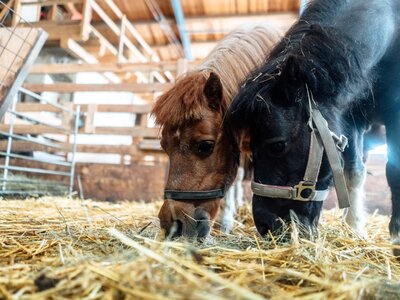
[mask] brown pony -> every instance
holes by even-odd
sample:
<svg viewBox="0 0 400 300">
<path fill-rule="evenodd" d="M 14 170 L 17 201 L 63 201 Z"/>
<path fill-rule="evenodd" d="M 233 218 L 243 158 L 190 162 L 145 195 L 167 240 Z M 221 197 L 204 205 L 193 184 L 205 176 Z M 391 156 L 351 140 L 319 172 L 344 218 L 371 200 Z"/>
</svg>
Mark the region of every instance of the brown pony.
<svg viewBox="0 0 400 300">
<path fill-rule="evenodd" d="M 165 191 L 165 201 L 159 213 L 160 222 L 161 226 L 169 236 L 174 236 L 203 237 L 208 235 L 212 223 L 216 218 L 219 212 L 225 192 L 231 185 L 235 178 L 239 163 L 240 150 L 238 145 L 232 145 L 232 141 L 222 129 L 222 124 L 225 113 L 242 82 L 251 71 L 263 62 L 274 44 L 279 41 L 280 35 L 277 30 L 266 24 L 259 24 L 255 26 L 239 28 L 228 35 L 220 42 L 197 68 L 178 79 L 173 87 L 161 96 L 155 104 L 152 113 L 157 124 L 162 126 L 161 146 L 169 156 L 170 166 Z"/>
</svg>

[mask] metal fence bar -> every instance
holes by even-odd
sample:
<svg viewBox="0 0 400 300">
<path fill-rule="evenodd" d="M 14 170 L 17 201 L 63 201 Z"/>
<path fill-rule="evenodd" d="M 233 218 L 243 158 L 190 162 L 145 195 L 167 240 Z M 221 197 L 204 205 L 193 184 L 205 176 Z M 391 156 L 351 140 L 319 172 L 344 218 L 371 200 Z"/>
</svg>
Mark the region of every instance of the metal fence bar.
<svg viewBox="0 0 400 300">
<path fill-rule="evenodd" d="M 54 191 L 51 194 L 50 191 L 29 190 L 24 191 L 18 190 L 8 190 L 6 191 L 0 191 L 0 195 L 18 195 L 22 197 L 29 197 L 33 195 L 44 196 L 42 195 L 56 194 Z M 57 194 L 62 194 L 61 192 Z"/>
<path fill-rule="evenodd" d="M 43 103 L 48 104 L 70 114 L 75 115 L 76 112 L 73 111 L 64 107 L 63 106 L 49 101 L 42 97 L 42 96 L 28 90 L 22 87 L 19 88 L 20 92 L 21 92 L 32 97 L 33 98 L 42 102 Z"/>
<path fill-rule="evenodd" d="M 10 158 L 9 155 L 11 152 L 12 143 L 13 127 L 15 119 L 15 116 L 13 115 L 10 120 L 9 130 L 7 142 L 6 156 L 5 161 L 5 167 L 3 171 L 3 179 L 7 179 L 8 175 L 8 170 Z M 18 94 L 14 97 L 12 105 L 12 109 L 15 110 L 16 105 L 18 98 Z M 2 189 L 3 191 L 6 190 L 6 182 L 3 182 Z"/>
<path fill-rule="evenodd" d="M 65 176 L 69 177 L 71 173 L 69 172 L 54 171 L 36 168 L 23 167 L 13 166 L 7 166 L 9 167 L 4 166 L 0 166 L 0 169 L 7 169 L 13 171 L 17 171 L 33 173 L 48 174 L 54 175 Z"/>
<path fill-rule="evenodd" d="M 62 131 L 66 132 L 70 132 L 71 131 L 67 129 L 60 126 L 49 124 L 45 122 L 41 121 L 31 117 L 27 116 L 24 115 L 12 110 L 10 110 L 6 111 L 14 115 L 21 119 L 27 121 L 37 124 L 39 124 L 52 128 Z"/>
<path fill-rule="evenodd" d="M 25 20 L 18 14 L 4 1 L 0 0 L 0 4 L 7 10 L 1 12 L 0 28 L 5 36 L 0 45 L 0 56 L 3 52 L 11 58 L 0 62 L 1 73 L 5 75 L 0 80 L 0 88 L 6 89 L 0 109 L 0 119 L 8 112 L 8 128 L 0 132 L 0 136 L 3 140 L 7 140 L 6 150 L 0 151 L 0 156 L 4 158 L 4 162 L 0 167 L 3 171 L 3 175 L 0 179 L 0 195 L 21 195 L 28 196 L 32 195 L 63 194 L 72 193 L 75 173 L 75 152 L 79 121 L 81 116 L 79 107 L 76 112 L 57 103 L 52 102 L 39 95 L 21 87 L 23 81 L 47 38 L 47 34 L 41 30 L 33 30 L 34 26 Z M 67 113 L 69 117 L 75 118 L 75 128 L 64 122 L 60 125 L 50 120 L 43 120 L 39 117 L 31 116 L 27 113 L 15 111 L 22 94 L 29 96 L 32 100 L 57 108 L 56 116 L 60 117 L 59 113 Z M 56 129 L 54 139 L 50 133 L 38 133 L 26 134 L 17 132 L 18 119 L 23 120 L 25 124 L 41 125 L 51 128 Z M 56 153 L 56 155 L 42 156 L 38 157 L 34 151 L 34 143 L 47 147 L 40 152 Z M 16 150 L 15 146 L 17 139 L 29 143 L 26 148 Z M 36 162 L 42 164 L 38 167 L 27 167 L 30 165 L 15 165 L 14 160 L 19 160 L 18 163 Z M 41 180 L 42 175 L 61 175 L 57 180 Z M 3 22 L 9 13 L 13 13 L 13 19 L 10 27 Z M 72 154 L 71 161 L 58 160 L 57 154 L 67 155 Z M 58 140 L 57 136 L 72 137 L 74 134 L 74 141 Z M 25 29 L 18 30 L 18 22 L 24 22 Z M 26 155 L 22 152 L 32 152 L 32 156 Z M 12 174 L 15 172 L 29 173 L 31 174 Z M 48 148 L 54 148 L 59 150 L 53 150 Z"/>
<path fill-rule="evenodd" d="M 71 161 L 70 181 L 69 190 L 69 195 L 71 196 L 73 189 L 74 182 L 75 162 L 75 155 L 77 147 L 77 136 L 79 124 L 80 108 L 79 104 L 76 108 L 75 120 L 74 133 L 74 138 Z"/>
<path fill-rule="evenodd" d="M 67 184 L 59 183 L 49 182 L 38 180 L 26 180 L 20 179 L 22 180 L 14 179 L 7 179 L 6 181 L 9 183 L 27 183 L 31 184 L 44 185 L 59 186 L 68 187 L 68 185 Z M 0 179 L 0 181 L 3 181 L 3 179 Z"/>
<path fill-rule="evenodd" d="M 12 153 L 8 153 L 0 151 L 0 155 L 8 156 L 8 157 L 17 159 L 28 160 L 38 162 L 63 166 L 70 167 L 71 165 L 71 163 L 70 162 L 51 160 L 46 160 L 38 158 L 22 155 Z"/>
<path fill-rule="evenodd" d="M 53 143 L 42 141 L 40 141 L 31 137 L 26 137 L 21 135 L 15 134 L 10 134 L 3 131 L 0 131 L 0 135 L 2 135 L 14 138 L 15 139 L 17 139 L 34 143 L 49 147 L 55 148 L 63 150 L 70 150 L 65 147 L 61 145 L 58 145 Z"/>
</svg>

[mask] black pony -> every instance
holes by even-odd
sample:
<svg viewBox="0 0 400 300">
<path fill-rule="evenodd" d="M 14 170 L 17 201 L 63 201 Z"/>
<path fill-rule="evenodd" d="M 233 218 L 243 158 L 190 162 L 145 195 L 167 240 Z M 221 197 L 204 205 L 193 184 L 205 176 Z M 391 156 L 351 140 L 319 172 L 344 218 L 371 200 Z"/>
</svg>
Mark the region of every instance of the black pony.
<svg viewBox="0 0 400 300">
<path fill-rule="evenodd" d="M 392 194 L 393 212 L 389 227 L 394 243 L 400 244 L 400 29 L 400 0 L 315 0 L 306 9 L 300 19 L 288 32 L 271 53 L 266 63 L 248 78 L 231 105 L 225 125 L 240 130 L 246 128 L 250 131 L 254 165 L 253 214 L 258 231 L 262 234 L 281 228 L 282 221 L 287 222 L 295 215 L 302 224 L 311 229 L 316 227 L 319 217 L 325 192 L 332 184 L 334 177 L 336 185 L 340 180 L 340 174 L 336 177 L 332 169 L 341 169 L 341 163 L 332 163 L 328 154 L 328 146 L 324 144 L 322 161 L 315 160 L 314 164 L 308 162 L 311 156 L 311 144 L 321 144 L 322 136 L 315 136 L 320 130 L 316 125 L 315 114 L 320 113 L 328 125 L 328 132 L 336 134 L 335 143 L 339 148 L 345 146 L 345 139 L 339 135 L 347 136 L 348 144 L 341 157 L 344 163 L 344 174 L 351 206 L 346 213 L 346 221 L 362 234 L 364 230 L 362 191 L 365 175 L 365 168 L 362 160 L 363 136 L 373 122 L 385 124 L 386 128 L 388 150 L 387 177 Z M 312 179 L 308 189 L 304 177 L 315 172 L 314 187 Z M 288 197 L 279 196 L 286 192 L 290 193 Z"/>
</svg>

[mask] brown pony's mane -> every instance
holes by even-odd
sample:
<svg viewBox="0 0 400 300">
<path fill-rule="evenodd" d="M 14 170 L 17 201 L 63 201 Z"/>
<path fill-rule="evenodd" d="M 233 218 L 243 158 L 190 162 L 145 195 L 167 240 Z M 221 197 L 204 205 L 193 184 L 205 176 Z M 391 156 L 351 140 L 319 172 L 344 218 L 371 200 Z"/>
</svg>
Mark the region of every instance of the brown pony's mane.
<svg viewBox="0 0 400 300">
<path fill-rule="evenodd" d="M 270 25 L 266 24 L 260 24 L 250 27 L 242 27 L 237 29 L 221 40 L 218 44 L 195 70 L 189 72 L 178 78 L 174 86 L 160 97 L 153 108 L 152 114 L 154 115 L 156 124 L 171 127 L 179 127 L 186 122 L 200 120 L 205 107 L 208 107 L 203 90 L 209 74 L 212 72 L 218 75 L 221 81 L 223 88 L 223 99 L 222 106 L 226 109 L 229 105 L 236 94 L 241 84 L 249 73 L 264 61 L 273 45 L 279 40 L 280 35 L 277 30 Z"/>
</svg>

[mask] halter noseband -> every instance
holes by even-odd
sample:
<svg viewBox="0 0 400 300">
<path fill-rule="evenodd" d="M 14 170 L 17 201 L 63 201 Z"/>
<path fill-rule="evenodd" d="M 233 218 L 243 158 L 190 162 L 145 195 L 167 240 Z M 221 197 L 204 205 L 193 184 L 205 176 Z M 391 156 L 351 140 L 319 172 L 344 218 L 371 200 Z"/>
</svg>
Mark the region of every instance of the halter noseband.
<svg viewBox="0 0 400 300">
<path fill-rule="evenodd" d="M 209 190 L 201 191 L 191 191 L 169 190 L 165 190 L 164 193 L 164 199 L 183 200 L 208 200 L 218 198 L 223 198 L 225 194 L 225 188 L 222 188 L 218 189 Z"/>
<path fill-rule="evenodd" d="M 311 131 L 310 147 L 307 164 L 303 180 L 293 187 L 289 186 L 279 186 L 257 183 L 253 181 L 251 185 L 252 190 L 255 195 L 272 198 L 280 198 L 299 201 L 323 201 L 328 197 L 329 189 L 323 190 L 316 190 L 316 185 L 321 163 L 324 150 L 325 149 L 333 174 L 338 200 L 339 208 L 345 208 L 350 206 L 347 189 L 343 173 L 343 169 L 338 151 L 343 152 L 347 144 L 347 138 L 341 134 L 339 137 L 328 129 L 328 124 L 313 101 L 312 96 L 308 92 L 310 107 L 310 118 L 308 124 Z"/>
</svg>

